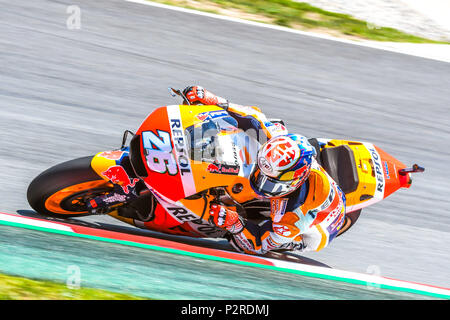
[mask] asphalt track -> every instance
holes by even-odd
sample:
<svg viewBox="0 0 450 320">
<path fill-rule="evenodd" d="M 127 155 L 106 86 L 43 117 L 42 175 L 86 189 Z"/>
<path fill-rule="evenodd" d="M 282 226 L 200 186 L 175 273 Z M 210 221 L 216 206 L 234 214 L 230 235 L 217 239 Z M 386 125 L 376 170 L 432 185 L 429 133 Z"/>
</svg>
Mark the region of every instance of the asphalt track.
<svg viewBox="0 0 450 320">
<path fill-rule="evenodd" d="M 70 1 L 1 1 L 0 22 L 0 146 L 0 211 L 31 215 L 26 199 L 26 188 L 33 177 L 53 164 L 119 146 L 124 129 L 135 130 L 147 114 L 157 106 L 178 103 L 167 94 L 167 86 L 182 87 L 191 84 L 200 84 L 234 102 L 260 106 L 269 117 L 284 117 L 290 130 L 311 137 L 342 138 L 372 142 L 407 164 L 418 163 L 427 168 L 425 173 L 414 176 L 413 186 L 364 211 L 356 226 L 321 252 L 304 255 L 334 268 L 364 273 L 378 271 L 382 276 L 446 287 L 450 286 L 449 257 L 450 225 L 448 192 L 450 188 L 448 168 L 450 131 L 448 110 L 450 106 L 450 64 L 416 57 L 203 17 L 120 1 L 76 1 L 81 10 L 81 30 L 70 30 L 66 28 L 67 6 L 75 4 Z M 117 223 L 106 217 L 90 217 L 83 220 L 112 224 Z"/>
</svg>

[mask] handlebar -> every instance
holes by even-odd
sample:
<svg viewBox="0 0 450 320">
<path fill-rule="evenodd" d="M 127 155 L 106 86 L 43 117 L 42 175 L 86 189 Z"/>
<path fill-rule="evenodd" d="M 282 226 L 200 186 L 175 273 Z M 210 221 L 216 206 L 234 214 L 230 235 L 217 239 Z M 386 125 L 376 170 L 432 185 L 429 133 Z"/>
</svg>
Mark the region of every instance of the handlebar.
<svg viewBox="0 0 450 320">
<path fill-rule="evenodd" d="M 183 104 L 190 105 L 191 105 L 187 98 L 185 96 L 182 92 L 183 91 L 170 87 L 168 89 L 172 97 L 176 97 L 177 95 L 183 98 Z"/>
</svg>

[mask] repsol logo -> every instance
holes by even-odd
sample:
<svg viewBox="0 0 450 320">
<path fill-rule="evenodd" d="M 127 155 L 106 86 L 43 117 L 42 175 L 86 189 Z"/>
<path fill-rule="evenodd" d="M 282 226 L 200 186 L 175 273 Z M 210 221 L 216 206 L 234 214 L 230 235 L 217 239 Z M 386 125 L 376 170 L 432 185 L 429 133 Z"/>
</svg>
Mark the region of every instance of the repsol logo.
<svg viewBox="0 0 450 320">
<path fill-rule="evenodd" d="M 382 192 L 384 191 L 384 176 L 381 163 L 381 160 L 378 154 L 374 148 L 370 148 L 369 150 L 371 154 L 372 158 L 374 162 L 374 169 L 376 177 L 377 183 L 377 191 Z"/>
<path fill-rule="evenodd" d="M 171 123 L 172 135 L 173 140 L 175 149 L 178 155 L 178 162 L 180 169 L 181 175 L 188 174 L 186 173 L 191 173 L 190 163 L 187 152 L 185 141 L 185 137 L 182 128 L 180 119 L 171 119 Z"/>
<path fill-rule="evenodd" d="M 182 223 L 186 222 L 190 222 L 192 227 L 194 227 L 198 231 L 208 236 L 216 234 L 219 230 L 214 226 L 213 226 L 201 219 L 196 215 L 183 208 L 179 207 L 168 207 L 167 210 Z"/>
<path fill-rule="evenodd" d="M 181 222 L 191 221 L 194 220 L 198 219 L 198 216 L 188 212 L 186 209 L 178 207 L 168 207 L 167 209 L 169 210 L 171 214 L 172 214 Z"/>
</svg>

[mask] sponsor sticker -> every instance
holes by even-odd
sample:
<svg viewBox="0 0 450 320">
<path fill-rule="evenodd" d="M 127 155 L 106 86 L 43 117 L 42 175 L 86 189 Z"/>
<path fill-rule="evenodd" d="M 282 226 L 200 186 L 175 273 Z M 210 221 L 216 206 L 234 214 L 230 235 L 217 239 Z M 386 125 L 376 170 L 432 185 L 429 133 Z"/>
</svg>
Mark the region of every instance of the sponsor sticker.
<svg viewBox="0 0 450 320">
<path fill-rule="evenodd" d="M 167 205 L 166 209 L 175 219 L 181 223 L 187 223 L 192 229 L 201 234 L 208 237 L 213 237 L 222 236 L 225 231 L 217 227 L 210 224 L 206 221 L 200 218 L 194 213 L 184 208 L 177 206 L 171 205 Z"/>
<path fill-rule="evenodd" d="M 220 174 L 234 175 L 238 175 L 240 170 L 240 166 L 236 165 L 220 164 L 214 164 L 212 163 L 207 166 L 206 170 L 211 173 Z"/>
<path fill-rule="evenodd" d="M 381 161 L 381 158 L 379 154 L 376 150 L 374 146 L 369 144 L 365 144 L 369 152 L 370 152 L 374 167 L 376 182 L 376 188 L 374 197 L 381 199 L 385 198 L 384 197 L 385 180 Z"/>
<path fill-rule="evenodd" d="M 258 160 L 258 165 L 261 170 L 266 173 L 272 173 L 273 171 L 273 169 L 271 165 L 268 160 L 263 157 L 259 157 Z"/>
<path fill-rule="evenodd" d="M 274 136 L 281 135 L 289 133 L 288 132 L 285 126 L 280 123 L 274 123 L 273 125 L 268 127 L 266 125 L 267 130 Z"/>
<path fill-rule="evenodd" d="M 384 166 L 386 175 L 386 179 L 390 179 L 390 177 L 388 165 L 387 161 L 384 161 Z"/>
<path fill-rule="evenodd" d="M 227 111 L 223 110 L 218 110 L 216 111 L 209 111 L 200 113 L 196 115 L 196 118 L 201 121 L 203 122 L 204 121 L 211 120 L 224 117 L 229 115 Z"/>
<path fill-rule="evenodd" d="M 181 174 L 181 178 L 185 195 L 188 196 L 196 193 L 196 189 L 191 167 L 190 159 L 188 155 L 187 144 L 187 140 L 185 135 L 179 108 L 178 106 L 168 106 L 167 110 L 174 146 L 174 152 L 179 168 Z"/>
<path fill-rule="evenodd" d="M 110 167 L 105 171 L 101 173 L 103 175 L 109 179 L 112 183 L 120 185 L 125 193 L 126 194 L 130 193 L 129 192 L 129 187 L 134 187 L 135 185 L 139 180 L 140 179 L 133 178 L 131 179 L 123 167 L 119 165 L 114 166 Z"/>
<path fill-rule="evenodd" d="M 273 222 L 279 222 L 282 218 L 285 213 L 286 208 L 288 201 L 288 199 L 284 198 L 278 199 L 280 198 L 274 198 L 276 199 L 271 199 L 271 214 L 273 217 Z"/>
</svg>

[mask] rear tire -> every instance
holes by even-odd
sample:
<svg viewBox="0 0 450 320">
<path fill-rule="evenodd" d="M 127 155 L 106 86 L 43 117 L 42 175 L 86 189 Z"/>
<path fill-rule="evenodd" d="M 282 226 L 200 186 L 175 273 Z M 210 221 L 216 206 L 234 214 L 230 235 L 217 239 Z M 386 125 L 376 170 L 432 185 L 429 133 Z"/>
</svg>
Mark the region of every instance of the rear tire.
<svg viewBox="0 0 450 320">
<path fill-rule="evenodd" d="M 355 224 L 359 217 L 362 210 L 363 209 L 359 209 L 359 210 L 351 212 L 346 214 L 344 223 L 337 235 L 337 237 L 341 235 L 347 231 Z"/>
<path fill-rule="evenodd" d="M 30 184 L 27 191 L 27 198 L 30 205 L 37 212 L 44 215 L 63 218 L 85 216 L 89 214 L 86 208 L 86 199 L 110 192 L 114 186 L 100 177 L 91 167 L 91 161 L 94 156 L 89 156 L 68 161 L 57 165 L 46 170 L 36 177 Z"/>
</svg>

